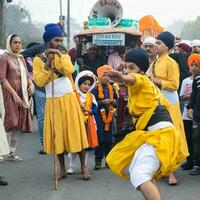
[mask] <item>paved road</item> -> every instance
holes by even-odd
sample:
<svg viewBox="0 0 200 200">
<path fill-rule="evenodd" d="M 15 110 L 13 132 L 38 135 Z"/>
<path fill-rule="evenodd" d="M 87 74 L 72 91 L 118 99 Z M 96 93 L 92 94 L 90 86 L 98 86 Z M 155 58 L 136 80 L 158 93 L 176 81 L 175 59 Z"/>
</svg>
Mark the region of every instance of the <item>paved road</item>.
<svg viewBox="0 0 200 200">
<path fill-rule="evenodd" d="M 74 176 L 69 176 L 65 179 L 59 182 L 59 190 L 54 192 L 53 185 L 53 161 L 51 156 L 42 155 L 38 155 L 39 145 L 37 133 L 36 131 L 32 134 L 25 134 L 21 135 L 21 140 L 18 147 L 18 154 L 23 157 L 23 161 L 18 163 L 9 161 L 5 161 L 4 163 L 0 163 L 0 174 L 5 176 L 10 184 L 6 187 L 0 187 L 0 200 L 142 200 L 143 198 L 139 192 L 135 191 L 129 182 L 120 179 L 111 173 L 108 169 L 104 169 L 97 171 L 92 170 L 93 164 L 93 157 L 91 154 L 89 166 L 93 177 L 91 181 L 83 181 L 79 170 Z M 159 187 L 164 200 L 200 200 L 200 176 L 190 176 L 185 172 L 180 170 L 176 173 L 179 180 L 179 186 L 167 186 L 167 179 L 163 179 L 159 181 Z M 66 160 L 66 164 L 68 164 L 67 159 Z M 76 165 L 79 165 L 78 161 Z"/>
</svg>

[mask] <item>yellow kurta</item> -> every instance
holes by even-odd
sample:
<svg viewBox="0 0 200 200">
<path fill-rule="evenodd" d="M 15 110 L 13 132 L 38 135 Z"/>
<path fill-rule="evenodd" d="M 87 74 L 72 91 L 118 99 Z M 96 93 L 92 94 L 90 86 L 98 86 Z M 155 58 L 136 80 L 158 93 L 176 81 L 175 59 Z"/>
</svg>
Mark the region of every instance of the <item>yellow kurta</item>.
<svg viewBox="0 0 200 200">
<path fill-rule="evenodd" d="M 48 154 L 54 154 L 52 153 L 60 154 L 66 151 L 72 153 L 79 152 L 88 147 L 86 132 L 83 118 L 79 103 L 74 92 L 68 93 L 60 97 L 54 97 L 54 108 L 55 113 L 54 118 L 55 140 L 53 139 L 52 122 L 53 118 L 52 113 L 52 98 L 47 98 L 45 109 L 44 126 L 44 151 Z M 44 69 L 45 64 L 37 55 L 33 61 L 33 73 L 35 82 L 39 87 L 43 87 L 51 81 L 51 72 Z M 60 59 L 56 54 L 53 61 L 54 66 L 64 77 L 70 76 L 74 71 L 74 67 L 71 62 L 70 57 L 66 54 L 62 54 Z M 58 78 L 54 72 L 54 79 Z M 54 143 L 55 145 L 55 152 L 54 149 Z M 62 86 L 65 87 L 65 85 Z"/>
<path fill-rule="evenodd" d="M 127 135 L 122 141 L 115 146 L 107 156 L 106 160 L 111 170 L 118 175 L 123 178 L 128 178 L 124 171 L 130 164 L 135 153 L 137 149 L 145 143 L 150 144 L 154 146 L 156 150 L 156 154 L 159 159 L 161 164 L 160 168 L 155 175 L 156 180 L 157 179 L 172 172 L 176 170 L 181 163 L 185 158 L 184 154 L 182 151 L 180 143 L 180 135 L 175 127 L 168 127 L 160 129 L 155 131 L 150 132 L 142 130 L 145 128 L 155 109 L 158 104 L 158 102 L 167 108 L 168 106 L 168 102 L 159 91 L 159 89 L 150 81 L 148 77 L 138 74 L 129 74 L 136 78 L 136 81 L 134 85 L 128 85 L 129 96 L 128 103 L 129 110 L 132 115 L 140 117 L 136 125 L 136 130 Z"/>
<path fill-rule="evenodd" d="M 162 84 L 160 89 L 163 89 L 171 91 L 177 91 L 179 87 L 179 78 L 180 74 L 178 65 L 175 60 L 174 60 L 166 54 L 157 59 L 154 69 L 154 76 L 160 79 Z M 179 101 L 177 102 L 169 105 L 169 110 L 174 124 L 178 130 L 180 134 L 181 138 L 181 145 L 183 149 L 184 154 L 187 156 L 189 155 L 188 150 L 185 134 L 183 122 L 180 109 Z M 153 73 L 152 66 L 151 64 L 150 69 L 150 73 Z"/>
</svg>

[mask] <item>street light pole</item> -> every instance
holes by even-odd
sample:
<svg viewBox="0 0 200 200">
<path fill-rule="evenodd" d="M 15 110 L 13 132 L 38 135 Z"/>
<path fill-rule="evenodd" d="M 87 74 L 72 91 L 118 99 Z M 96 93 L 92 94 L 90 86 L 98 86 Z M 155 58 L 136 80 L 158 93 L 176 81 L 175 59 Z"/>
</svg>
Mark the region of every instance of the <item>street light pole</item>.
<svg viewBox="0 0 200 200">
<path fill-rule="evenodd" d="M 67 0 L 67 50 L 71 49 L 70 48 L 70 0 Z"/>
<path fill-rule="evenodd" d="M 0 0 L 0 48 L 3 48 L 4 42 L 4 0 Z"/>
<path fill-rule="evenodd" d="M 62 0 L 60 0 L 60 20 L 62 20 Z"/>
</svg>

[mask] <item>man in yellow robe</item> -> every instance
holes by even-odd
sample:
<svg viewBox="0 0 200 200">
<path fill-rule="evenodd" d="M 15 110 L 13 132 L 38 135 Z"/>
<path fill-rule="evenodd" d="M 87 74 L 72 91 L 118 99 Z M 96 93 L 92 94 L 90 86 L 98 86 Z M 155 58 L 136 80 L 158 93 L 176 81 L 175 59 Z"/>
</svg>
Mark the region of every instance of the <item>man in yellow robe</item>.
<svg viewBox="0 0 200 200">
<path fill-rule="evenodd" d="M 168 110 L 168 102 L 160 92 L 159 90 L 145 74 L 149 66 L 148 56 L 144 49 L 140 48 L 135 48 L 127 53 L 125 60 L 126 73 L 129 75 L 122 75 L 120 72 L 114 71 L 106 73 L 113 81 L 121 81 L 127 84 L 129 93 L 128 100 L 128 107 L 131 115 L 138 118 L 135 127 L 136 130 L 130 133 L 120 142 L 115 146 L 107 156 L 106 160 L 110 168 L 114 173 L 123 178 L 129 178 L 123 171 L 129 166 L 129 170 L 130 180 L 134 187 L 142 192 L 143 195 L 146 200 L 161 200 L 161 196 L 156 184 L 155 180 L 172 172 L 177 169 L 180 164 L 185 158 L 180 146 L 180 136 L 177 130 L 174 126 Z"/>
<path fill-rule="evenodd" d="M 59 160 L 61 171 L 61 178 L 66 177 L 66 172 L 64 158 L 64 152 L 79 153 L 81 162 L 81 170 L 84 179 L 89 179 L 90 176 L 85 164 L 85 160 L 84 149 L 88 147 L 88 143 L 87 138 L 83 116 L 81 111 L 80 106 L 73 88 L 70 78 L 75 69 L 68 54 L 59 52 L 59 48 L 63 41 L 63 37 L 61 27 L 57 24 L 47 24 L 45 27 L 45 31 L 43 35 L 43 38 L 47 46 L 47 50 L 42 54 L 35 57 L 33 61 L 33 70 L 34 80 L 36 84 L 40 87 L 45 87 L 46 97 L 46 101 L 44 123 L 44 151 L 48 154 L 57 154 Z M 54 97 L 53 93 L 52 84 L 54 84 Z"/>
</svg>

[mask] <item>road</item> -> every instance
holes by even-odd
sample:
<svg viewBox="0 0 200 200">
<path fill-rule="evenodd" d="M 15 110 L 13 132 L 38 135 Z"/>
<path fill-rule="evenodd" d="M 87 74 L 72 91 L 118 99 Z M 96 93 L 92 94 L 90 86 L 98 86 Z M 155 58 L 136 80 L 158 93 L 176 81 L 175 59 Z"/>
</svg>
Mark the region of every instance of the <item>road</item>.
<svg viewBox="0 0 200 200">
<path fill-rule="evenodd" d="M 52 156 L 43 155 L 39 155 L 38 152 L 40 148 L 37 132 L 35 127 L 35 131 L 31 134 L 24 133 L 20 137 L 20 141 L 17 150 L 17 154 L 23 157 L 24 161 L 20 162 L 5 161 L 0 164 L 0 175 L 6 177 L 9 184 L 5 187 L 0 186 L 0 200 L 142 200 L 143 198 L 140 192 L 134 190 L 129 181 L 122 180 L 114 175 L 108 169 L 104 168 L 102 170 L 96 171 L 92 170 L 94 163 L 94 159 L 92 154 L 90 155 L 89 166 L 92 176 L 91 181 L 85 181 L 81 179 L 80 169 L 75 175 L 69 176 L 61 181 L 59 181 L 59 187 L 58 191 L 54 191 L 53 182 L 53 161 Z M 176 174 L 179 181 L 178 186 L 168 186 L 166 177 L 158 182 L 159 188 L 162 194 L 163 200 L 199 200 L 200 198 L 199 190 L 200 182 L 200 176 L 190 176 L 187 171 L 178 170 Z M 66 155 L 66 166 L 69 163 Z M 80 166 L 78 160 L 76 166 Z"/>
</svg>

